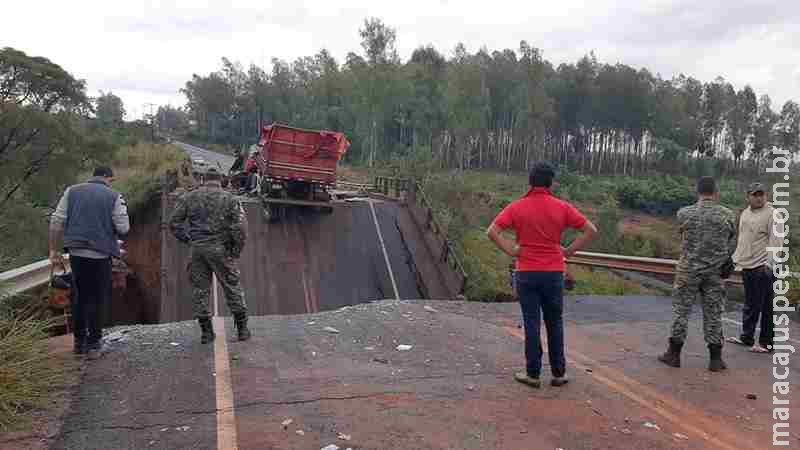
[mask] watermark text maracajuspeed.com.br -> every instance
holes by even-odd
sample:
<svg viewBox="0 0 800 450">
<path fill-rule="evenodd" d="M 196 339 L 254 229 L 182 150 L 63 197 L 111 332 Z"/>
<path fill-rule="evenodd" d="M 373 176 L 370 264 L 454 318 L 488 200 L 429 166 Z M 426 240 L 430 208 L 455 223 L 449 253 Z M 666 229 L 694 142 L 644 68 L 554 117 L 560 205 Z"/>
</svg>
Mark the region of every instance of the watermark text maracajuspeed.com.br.
<svg viewBox="0 0 800 450">
<path fill-rule="evenodd" d="M 777 237 L 783 239 L 783 245 L 779 247 L 767 247 L 768 252 L 774 263 L 773 270 L 776 280 L 773 285 L 775 294 L 773 302 L 773 322 L 775 326 L 775 333 L 772 358 L 773 362 L 772 374 L 774 379 L 773 384 L 773 446 L 789 446 L 792 438 L 790 431 L 790 401 L 789 364 L 791 355 L 796 351 L 790 343 L 790 313 L 795 311 L 795 307 L 791 305 L 787 297 L 790 285 L 787 279 L 791 273 L 789 265 L 789 227 L 787 223 L 790 217 L 788 209 L 790 196 L 790 175 L 791 157 L 788 151 L 773 150 L 772 166 L 766 168 L 767 173 L 782 175 L 783 181 L 773 184 L 773 231 Z"/>
</svg>

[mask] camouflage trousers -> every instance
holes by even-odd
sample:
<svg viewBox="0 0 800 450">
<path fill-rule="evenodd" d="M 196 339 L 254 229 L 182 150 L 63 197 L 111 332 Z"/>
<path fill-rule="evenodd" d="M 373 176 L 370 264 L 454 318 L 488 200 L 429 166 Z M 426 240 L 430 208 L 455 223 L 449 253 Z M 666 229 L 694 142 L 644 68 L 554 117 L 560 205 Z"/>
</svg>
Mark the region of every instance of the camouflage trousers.
<svg viewBox="0 0 800 450">
<path fill-rule="evenodd" d="M 229 255 L 225 248 L 218 246 L 192 246 L 189 269 L 189 276 L 193 289 L 193 297 L 194 314 L 196 318 L 209 318 L 212 314 L 209 308 L 209 300 L 212 284 L 212 273 L 216 275 L 217 279 L 223 290 L 229 310 L 233 315 L 246 314 L 247 310 L 241 280 L 240 272 L 235 259 Z"/>
<path fill-rule="evenodd" d="M 712 273 L 690 274 L 678 272 L 676 276 L 673 291 L 673 322 L 671 332 L 672 338 L 684 342 L 687 335 L 688 319 L 691 314 L 693 305 L 699 295 L 702 307 L 704 337 L 707 344 L 723 344 L 724 339 L 722 321 L 722 315 L 725 309 L 726 299 L 726 293 L 723 281 L 719 275 Z"/>
</svg>

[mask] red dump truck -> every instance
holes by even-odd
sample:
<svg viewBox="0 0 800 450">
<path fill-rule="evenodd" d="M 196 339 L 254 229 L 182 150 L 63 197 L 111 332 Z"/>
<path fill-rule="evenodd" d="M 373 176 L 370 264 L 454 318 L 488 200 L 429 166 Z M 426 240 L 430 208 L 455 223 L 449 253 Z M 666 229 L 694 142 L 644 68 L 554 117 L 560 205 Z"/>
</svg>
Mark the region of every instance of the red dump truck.
<svg viewBox="0 0 800 450">
<path fill-rule="evenodd" d="M 231 186 L 243 193 L 260 196 L 266 203 L 282 203 L 299 205 L 324 206 L 331 200 L 329 190 L 335 186 L 337 165 L 350 144 L 343 133 L 324 130 L 306 130 L 276 123 L 262 128 L 258 144 L 247 158 L 240 157 L 231 169 Z"/>
</svg>

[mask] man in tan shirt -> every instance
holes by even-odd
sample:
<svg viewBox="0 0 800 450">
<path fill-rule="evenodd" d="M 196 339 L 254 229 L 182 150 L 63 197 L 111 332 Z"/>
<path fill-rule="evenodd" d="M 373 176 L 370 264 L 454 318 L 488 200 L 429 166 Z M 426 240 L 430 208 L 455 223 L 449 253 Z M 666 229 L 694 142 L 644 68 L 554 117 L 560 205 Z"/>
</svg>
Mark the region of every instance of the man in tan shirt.
<svg viewBox="0 0 800 450">
<path fill-rule="evenodd" d="M 776 236 L 776 231 L 782 233 L 782 225 L 773 221 L 773 207 L 768 203 L 765 188 L 761 183 L 750 183 L 747 192 L 748 207 L 740 215 L 738 241 L 733 260 L 742 270 L 745 292 L 742 333 L 739 337 L 730 337 L 727 341 L 751 347 L 751 351 L 758 353 L 768 353 L 773 345 L 774 329 L 772 318 L 773 314 L 774 278 L 773 269 L 774 262 L 767 251 L 767 247 L 781 247 L 784 241 Z M 755 328 L 760 321 L 760 332 L 758 342 L 755 342 Z M 781 226 L 779 230 L 774 229 L 775 225 Z"/>
</svg>

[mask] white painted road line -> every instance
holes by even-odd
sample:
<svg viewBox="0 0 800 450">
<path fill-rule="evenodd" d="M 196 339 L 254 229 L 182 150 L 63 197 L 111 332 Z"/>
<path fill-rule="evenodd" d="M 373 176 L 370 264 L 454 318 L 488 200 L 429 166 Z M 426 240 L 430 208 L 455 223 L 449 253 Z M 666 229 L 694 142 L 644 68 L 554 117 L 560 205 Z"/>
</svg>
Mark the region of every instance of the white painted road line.
<svg viewBox="0 0 800 450">
<path fill-rule="evenodd" d="M 214 311 L 213 326 L 217 335 L 214 344 L 214 358 L 215 382 L 217 422 L 217 450 L 238 450 L 238 444 L 232 388 L 224 317 L 219 316 L 217 285 L 216 275 L 212 275 L 212 297 L 214 304 Z"/>
<path fill-rule="evenodd" d="M 377 218 L 376 212 L 374 206 L 374 201 L 368 201 L 376 228 L 377 233 L 381 247 L 382 249 L 390 279 L 394 292 L 396 300 L 400 300 L 398 289 L 393 275 L 393 271 L 390 263 L 387 250 L 385 246 L 384 242 Z"/>
</svg>

